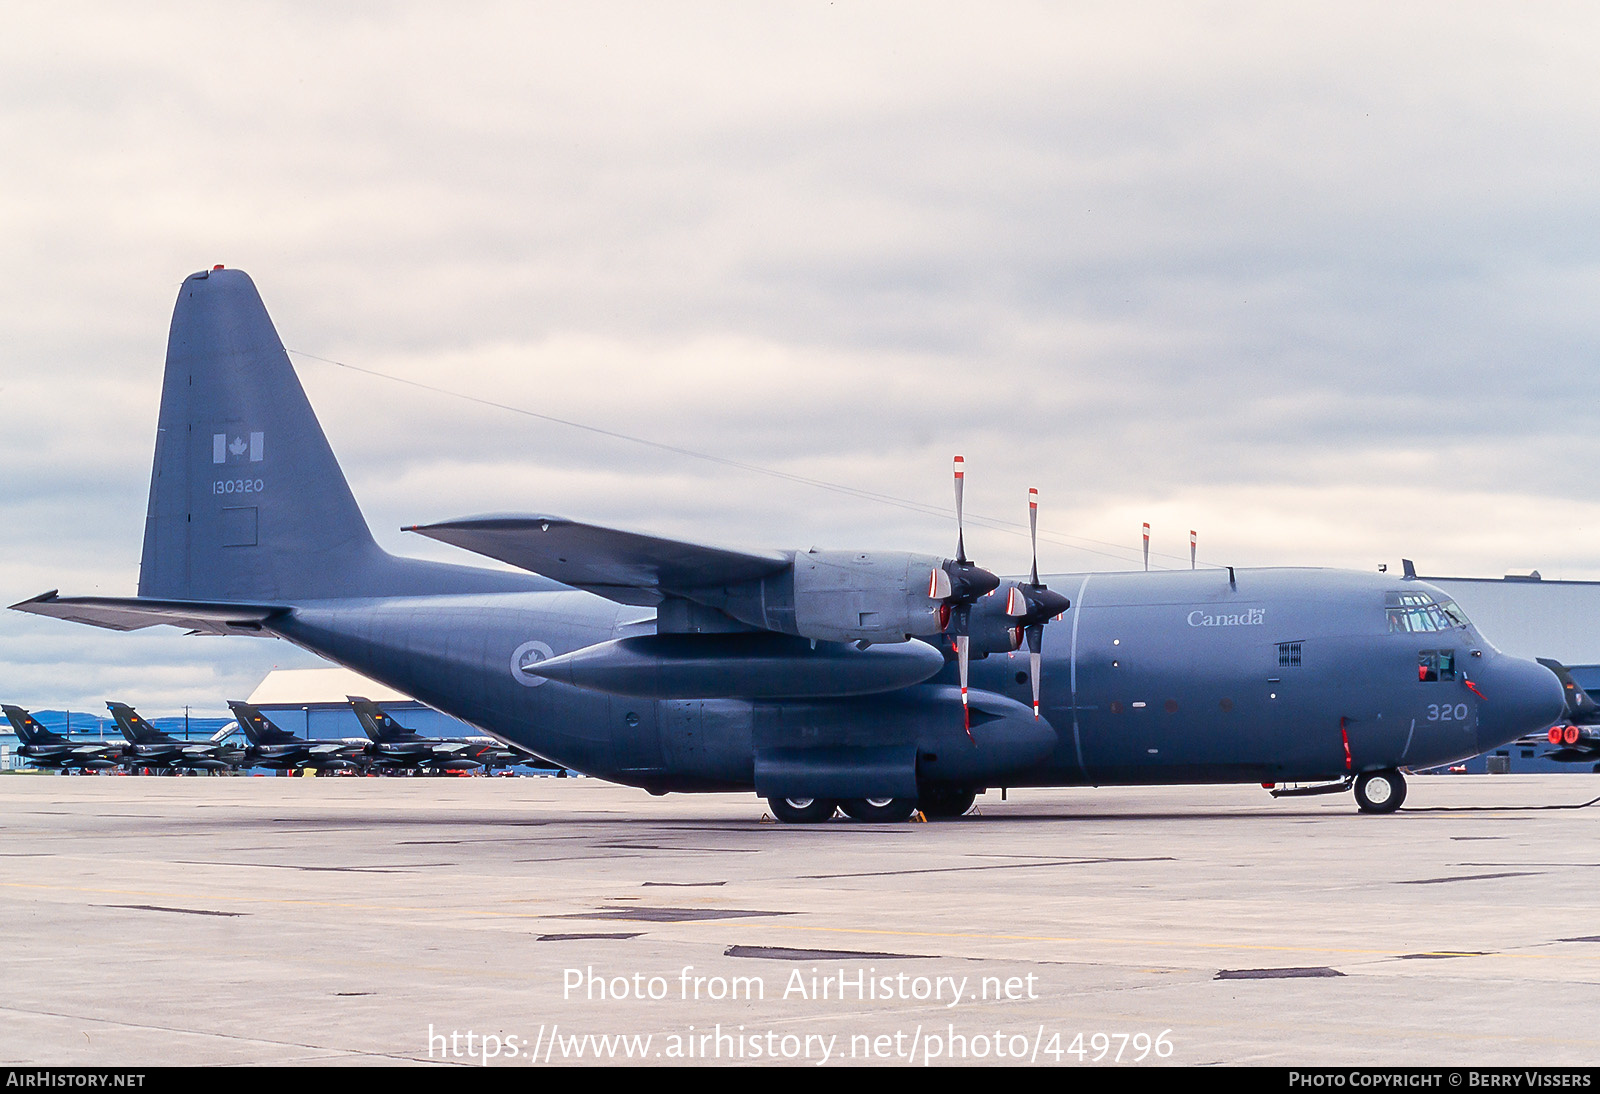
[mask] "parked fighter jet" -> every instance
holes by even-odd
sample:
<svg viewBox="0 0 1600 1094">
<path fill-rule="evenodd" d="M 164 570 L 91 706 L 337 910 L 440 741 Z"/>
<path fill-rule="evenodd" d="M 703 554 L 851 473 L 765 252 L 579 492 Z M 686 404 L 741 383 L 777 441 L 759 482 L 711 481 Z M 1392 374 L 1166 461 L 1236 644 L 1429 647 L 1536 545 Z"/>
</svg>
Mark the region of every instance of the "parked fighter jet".
<svg viewBox="0 0 1600 1094">
<path fill-rule="evenodd" d="M 1561 682 L 1566 700 L 1566 709 L 1561 719 L 1547 731 L 1546 741 L 1556 748 L 1545 754 L 1548 758 L 1564 762 L 1593 764 L 1600 760 L 1600 705 L 1573 678 L 1566 666 L 1557 661 L 1540 658 L 1539 662 L 1551 670 Z"/>
<path fill-rule="evenodd" d="M 534 756 L 487 736 L 456 738 L 426 737 L 402 726 L 375 703 L 362 697 L 349 696 L 349 701 L 371 743 L 372 765 L 376 768 L 432 772 L 476 770 L 481 767 L 492 768 L 537 761 Z"/>
<path fill-rule="evenodd" d="M 247 703 L 228 701 L 238 726 L 250 743 L 240 760 L 240 766 L 287 770 L 360 770 L 365 764 L 369 743 L 364 739 L 338 739 L 314 740 L 298 737 L 276 725 L 257 708 Z"/>
<path fill-rule="evenodd" d="M 236 768 L 243 756 L 243 750 L 223 743 L 226 729 L 209 740 L 193 741 L 178 739 L 156 729 L 127 704 L 108 701 L 107 706 L 129 745 L 125 761 L 132 766 L 174 771 L 191 770 L 218 771 Z"/>
<path fill-rule="evenodd" d="M 1440 591 L 1410 576 L 1285 569 L 1101 573 L 1001 579 L 965 557 L 958 477 L 956 556 L 824 550 L 737 552 L 537 514 L 466 519 L 413 527 L 414 531 L 521 567 L 521 574 L 391 556 L 375 544 L 250 278 L 219 267 L 186 278 L 173 316 L 137 598 L 35 596 L 17 609 L 126 631 L 166 622 L 204 634 L 278 635 L 571 769 L 656 791 L 756 791 L 784 821 L 826 820 L 838 807 L 863 820 L 961 812 L 984 787 L 1217 782 L 1314 783 L 1313 789 L 1353 789 L 1362 810 L 1392 811 L 1406 792 L 1400 767 L 1442 765 L 1546 728 L 1563 712 L 1560 682 L 1542 666 L 1498 653 Z"/>
<path fill-rule="evenodd" d="M 26 709 L 4 704 L 1 708 L 20 741 L 18 753 L 34 766 L 60 770 L 64 773 L 71 770 L 104 770 L 118 767 L 128 747 L 122 742 L 75 740 L 46 729 Z"/>
</svg>

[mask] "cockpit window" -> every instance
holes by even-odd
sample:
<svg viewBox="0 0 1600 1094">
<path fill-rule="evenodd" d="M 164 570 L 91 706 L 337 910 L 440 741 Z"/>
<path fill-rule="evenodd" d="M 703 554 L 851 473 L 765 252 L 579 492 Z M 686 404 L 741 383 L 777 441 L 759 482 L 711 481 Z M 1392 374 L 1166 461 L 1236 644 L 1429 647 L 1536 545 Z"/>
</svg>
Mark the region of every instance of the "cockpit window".
<svg viewBox="0 0 1600 1094">
<path fill-rule="evenodd" d="M 1433 633 L 1468 626 L 1468 619 L 1455 602 L 1449 599 L 1437 600 L 1429 593 L 1418 591 L 1386 593 L 1386 610 L 1389 633 Z"/>
<path fill-rule="evenodd" d="M 1423 682 L 1436 681 L 1452 681 L 1456 679 L 1455 666 L 1455 650 L 1423 650 L 1419 652 L 1418 679 Z"/>
</svg>

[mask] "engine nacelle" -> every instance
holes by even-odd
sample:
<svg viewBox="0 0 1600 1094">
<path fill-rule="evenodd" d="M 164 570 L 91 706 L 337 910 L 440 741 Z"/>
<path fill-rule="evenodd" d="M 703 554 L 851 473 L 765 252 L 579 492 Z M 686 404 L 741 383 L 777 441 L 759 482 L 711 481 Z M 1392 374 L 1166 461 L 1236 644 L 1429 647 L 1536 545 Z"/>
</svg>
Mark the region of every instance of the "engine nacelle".
<svg viewBox="0 0 1600 1094">
<path fill-rule="evenodd" d="M 973 657 L 982 657 L 992 653 L 1006 653 L 1017 650 L 1022 645 L 1023 635 L 1020 620 L 1006 612 L 1010 582 L 1006 582 L 992 593 L 978 599 L 971 609 L 970 620 L 970 649 Z"/>
<path fill-rule="evenodd" d="M 901 552 L 870 552 L 814 549 L 794 552 L 789 568 L 758 581 L 687 591 L 682 596 L 749 627 L 826 642 L 901 643 L 909 637 L 934 637 L 944 630 L 946 601 L 932 594 L 951 590 L 943 557 Z M 695 621 L 663 609 L 658 617 L 665 622 L 661 633 L 707 632 L 715 629 L 712 620 Z"/>
<path fill-rule="evenodd" d="M 940 557 L 899 552 L 811 551 L 795 553 L 792 572 L 793 586 L 794 632 L 804 637 L 826 641 L 901 642 L 908 636 L 932 636 L 941 632 L 940 601 L 930 596 L 931 576 L 944 563 Z"/>
</svg>

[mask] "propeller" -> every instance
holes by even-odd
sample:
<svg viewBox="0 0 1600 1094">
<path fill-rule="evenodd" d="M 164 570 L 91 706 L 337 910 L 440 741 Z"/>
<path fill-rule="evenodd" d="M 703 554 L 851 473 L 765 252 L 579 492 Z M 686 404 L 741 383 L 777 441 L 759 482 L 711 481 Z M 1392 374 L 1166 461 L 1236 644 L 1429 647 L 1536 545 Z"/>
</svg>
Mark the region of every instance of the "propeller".
<svg viewBox="0 0 1600 1094">
<path fill-rule="evenodd" d="M 929 597 L 942 601 L 940 612 L 941 629 L 955 640 L 965 728 L 970 740 L 970 709 L 968 705 L 968 684 L 970 653 L 970 615 L 972 606 L 977 600 L 998 588 L 1000 581 L 997 576 L 972 562 L 965 556 L 963 514 L 964 458 L 958 454 L 952 461 L 958 530 L 958 546 L 955 560 L 946 560 L 931 573 Z"/>
<path fill-rule="evenodd" d="M 1038 579 L 1037 539 L 1038 490 L 1029 488 L 1029 516 L 1032 559 L 1030 582 L 1013 585 L 1008 595 L 1007 613 L 1017 619 L 1016 628 L 1026 640 L 1029 650 L 1034 715 L 1038 719 L 1040 710 L 1043 626 L 1071 606 L 1068 598 L 1051 590 Z"/>
</svg>

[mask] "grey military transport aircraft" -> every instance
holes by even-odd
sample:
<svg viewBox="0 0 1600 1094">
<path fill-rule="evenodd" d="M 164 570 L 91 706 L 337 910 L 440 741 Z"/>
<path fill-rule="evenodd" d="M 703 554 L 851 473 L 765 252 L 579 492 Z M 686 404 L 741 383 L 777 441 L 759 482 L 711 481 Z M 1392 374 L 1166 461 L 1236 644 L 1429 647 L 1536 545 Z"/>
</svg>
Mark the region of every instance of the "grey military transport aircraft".
<svg viewBox="0 0 1600 1094">
<path fill-rule="evenodd" d="M 1397 809 L 1407 789 L 1400 768 L 1445 764 L 1546 728 L 1564 712 L 1562 686 L 1545 667 L 1495 651 L 1443 592 L 1412 577 L 1313 569 L 1257 569 L 1078 574 L 1002 579 L 967 560 L 959 531 L 956 557 L 875 551 L 735 551 L 601 527 L 551 515 L 491 516 L 414 526 L 410 530 L 520 567 L 513 573 L 392 556 L 375 544 L 252 282 L 243 272 L 215 267 L 184 280 L 172 320 L 138 593 L 130 598 L 36 596 L 16 609 L 122 631 L 169 623 L 201 634 L 279 636 L 573 770 L 658 792 L 755 790 L 782 821 L 816 822 L 843 811 L 863 821 L 962 814 L 982 789 L 1030 786 L 1258 782 L 1289 792 L 1352 790 L 1363 811 Z"/>
</svg>

